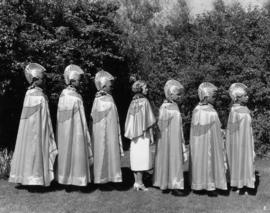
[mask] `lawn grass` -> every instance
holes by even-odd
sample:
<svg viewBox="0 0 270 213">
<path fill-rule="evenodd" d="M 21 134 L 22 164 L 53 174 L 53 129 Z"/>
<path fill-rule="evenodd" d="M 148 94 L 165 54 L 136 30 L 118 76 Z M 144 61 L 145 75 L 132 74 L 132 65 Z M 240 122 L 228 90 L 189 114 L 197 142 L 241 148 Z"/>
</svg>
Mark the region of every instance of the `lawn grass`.
<svg viewBox="0 0 270 213">
<path fill-rule="evenodd" d="M 23 212 L 27 213 L 34 212 L 53 212 L 58 213 L 63 212 L 67 213 L 80 212 L 115 212 L 119 213 L 126 212 L 180 212 L 186 213 L 198 212 L 202 213 L 207 212 L 221 212 L 232 213 L 247 212 L 270 213 L 270 160 L 264 159 L 256 159 L 256 169 L 258 172 L 257 179 L 259 183 L 256 195 L 244 195 L 240 196 L 234 192 L 216 197 L 209 197 L 206 195 L 195 194 L 191 192 L 187 197 L 175 197 L 170 194 L 162 194 L 160 190 L 150 187 L 148 192 L 136 192 L 132 190 L 132 185 L 133 181 L 132 174 L 128 168 L 128 154 L 123 158 L 122 166 L 123 176 L 125 184 L 122 184 L 120 188 L 111 190 L 104 188 L 101 189 L 94 186 L 90 186 L 86 188 L 80 189 L 73 188 L 68 192 L 61 186 L 55 183 L 48 189 L 30 193 L 28 189 L 21 187 L 16 188 L 16 184 L 8 183 L 7 180 L 0 180 L 0 212 Z"/>
</svg>

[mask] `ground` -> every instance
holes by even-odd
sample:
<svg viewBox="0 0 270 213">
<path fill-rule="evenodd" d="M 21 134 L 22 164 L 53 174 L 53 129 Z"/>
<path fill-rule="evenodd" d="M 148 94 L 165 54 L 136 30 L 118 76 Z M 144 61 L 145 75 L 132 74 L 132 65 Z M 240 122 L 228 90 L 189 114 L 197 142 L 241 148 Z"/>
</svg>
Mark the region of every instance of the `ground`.
<svg viewBox="0 0 270 213">
<path fill-rule="evenodd" d="M 83 189 L 73 188 L 67 190 L 55 183 L 49 189 L 34 191 L 21 187 L 17 187 L 16 184 L 8 183 L 7 180 L 0 180 L 0 213 L 22 212 L 26 213 L 35 212 L 71 213 L 76 212 L 107 212 L 115 213 L 130 212 L 171 212 L 186 213 L 198 212 L 202 213 L 206 212 L 227 213 L 245 213 L 247 212 L 270 213 L 270 160 L 264 159 L 256 159 L 257 180 L 258 186 L 256 195 L 239 195 L 235 192 L 224 193 L 216 197 L 209 197 L 204 194 L 195 194 L 191 191 L 187 197 L 175 197 L 170 194 L 162 194 L 160 190 L 156 188 L 150 187 L 148 192 L 137 192 L 132 189 L 133 180 L 132 175 L 128 167 L 128 153 L 123 160 L 122 168 L 125 184 L 113 188 L 109 187 L 105 188 L 99 188 L 92 186 Z"/>
</svg>

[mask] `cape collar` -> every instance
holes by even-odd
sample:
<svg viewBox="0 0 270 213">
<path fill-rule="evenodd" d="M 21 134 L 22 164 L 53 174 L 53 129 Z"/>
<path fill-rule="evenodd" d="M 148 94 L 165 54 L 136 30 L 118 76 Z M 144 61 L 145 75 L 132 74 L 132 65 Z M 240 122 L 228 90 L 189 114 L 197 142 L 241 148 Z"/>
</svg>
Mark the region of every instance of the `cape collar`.
<svg viewBox="0 0 270 213">
<path fill-rule="evenodd" d="M 70 85 L 69 86 L 68 84 L 67 89 L 72 91 L 77 92 L 77 90 L 74 86 Z"/>
<path fill-rule="evenodd" d="M 133 100 L 140 99 L 141 98 L 145 98 L 145 96 L 143 95 L 144 94 L 138 93 L 133 96 Z"/>
<path fill-rule="evenodd" d="M 42 92 L 43 90 L 43 89 L 37 86 L 33 85 L 32 84 L 29 88 L 28 86 L 28 90 L 34 89 Z"/>
<path fill-rule="evenodd" d="M 209 107 L 214 108 L 212 104 L 208 103 L 201 103 L 201 102 L 197 105 L 202 106 L 204 106 L 207 107 L 205 106 Z"/>
<path fill-rule="evenodd" d="M 109 93 L 103 90 L 99 90 L 96 94 L 95 97 L 102 97 L 100 96 L 111 95 Z"/>
</svg>

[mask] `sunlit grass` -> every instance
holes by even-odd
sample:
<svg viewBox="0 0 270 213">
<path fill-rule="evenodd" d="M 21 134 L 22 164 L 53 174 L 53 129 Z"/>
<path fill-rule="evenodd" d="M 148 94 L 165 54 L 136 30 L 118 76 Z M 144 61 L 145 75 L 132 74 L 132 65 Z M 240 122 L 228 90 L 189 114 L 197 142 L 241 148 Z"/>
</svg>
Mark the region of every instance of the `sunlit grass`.
<svg viewBox="0 0 270 213">
<path fill-rule="evenodd" d="M 73 212 L 99 212 L 114 212 L 118 213 L 127 212 L 175 212 L 180 213 L 185 212 L 190 213 L 195 212 L 236 213 L 244 213 L 248 212 L 257 213 L 270 213 L 270 160 L 264 159 L 256 159 L 256 165 L 258 186 L 256 195 L 239 195 L 235 192 L 231 192 L 215 197 L 209 197 L 204 194 L 195 194 L 192 192 L 186 197 L 175 197 L 170 194 L 162 194 L 160 190 L 156 188 L 150 187 L 148 192 L 137 192 L 132 189 L 133 179 L 132 173 L 129 169 L 129 152 L 125 156 L 122 160 L 122 169 L 125 184 L 118 188 L 113 189 L 99 188 L 95 186 L 91 186 L 81 189 L 75 188 L 67 192 L 65 188 L 54 183 L 53 186 L 44 190 L 33 191 L 15 184 L 9 183 L 5 180 L 0 180 L 0 212 L 23 212 L 27 213 L 34 212 Z"/>
</svg>

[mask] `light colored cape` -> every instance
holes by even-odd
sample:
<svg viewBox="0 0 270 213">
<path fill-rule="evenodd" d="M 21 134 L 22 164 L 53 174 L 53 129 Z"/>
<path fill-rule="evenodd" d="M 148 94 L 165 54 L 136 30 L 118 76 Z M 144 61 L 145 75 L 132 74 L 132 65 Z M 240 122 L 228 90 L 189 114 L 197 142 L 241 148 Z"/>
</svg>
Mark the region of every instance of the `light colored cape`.
<svg viewBox="0 0 270 213">
<path fill-rule="evenodd" d="M 221 132 L 221 126 L 220 121 L 216 112 L 212 105 L 208 104 L 209 105 L 198 105 L 193 111 L 192 119 L 191 124 L 190 139 L 191 159 L 191 165 L 192 183 L 191 188 L 194 190 L 213 190 L 217 188 L 225 190 L 227 189 L 227 184 L 225 172 L 225 166 L 223 150 L 223 146 Z"/>
<path fill-rule="evenodd" d="M 130 104 L 127 115 L 125 125 L 125 137 L 130 138 L 128 139 L 132 140 L 141 136 L 146 133 L 149 129 L 151 127 L 155 124 L 156 120 L 149 102 L 145 97 L 141 95 L 136 97 L 136 95 Z"/>
<path fill-rule="evenodd" d="M 120 129 L 118 113 L 113 99 L 111 95 L 105 94 L 106 95 L 97 96 L 94 101 L 91 114 L 92 120 L 92 139 L 94 147 L 94 182 L 97 183 L 118 182 L 122 182 L 122 177 L 120 161 L 120 154 L 124 155 L 123 154 L 122 143 Z"/>
<path fill-rule="evenodd" d="M 183 166 L 183 161 L 184 163 L 183 154 L 184 139 L 183 135 L 182 118 L 177 104 L 173 103 L 168 103 L 164 102 L 160 108 L 158 124 L 160 132 L 160 137 L 157 144 L 157 149 L 155 162 L 154 183 L 153 185 L 159 187 L 163 190 L 166 189 L 184 189 Z"/>
<path fill-rule="evenodd" d="M 58 155 L 57 178 L 58 182 L 62 184 L 68 184 L 80 186 L 86 186 L 91 180 L 90 169 L 93 158 L 91 146 L 91 142 L 85 115 L 82 97 L 78 94 L 74 88 L 68 87 L 62 91 L 59 101 L 58 105 L 57 120 L 57 140 L 59 155 Z"/>
<path fill-rule="evenodd" d="M 11 182 L 20 183 L 24 185 L 40 185 L 49 186 L 51 181 L 54 179 L 54 174 L 53 167 L 57 151 L 52 127 L 49 109 L 47 99 L 40 88 L 36 87 L 28 90 L 25 97 L 17 137 L 15 149 L 11 164 L 11 168 L 9 181 Z"/>
<path fill-rule="evenodd" d="M 234 104 L 231 109 L 228 121 L 226 135 L 226 147 L 229 166 L 230 176 L 230 182 L 231 186 L 241 188 L 245 186 L 252 188 L 254 188 L 255 179 L 254 158 L 255 158 L 253 133 L 251 123 L 251 118 L 249 110 L 247 107 L 238 104 Z"/>
</svg>

